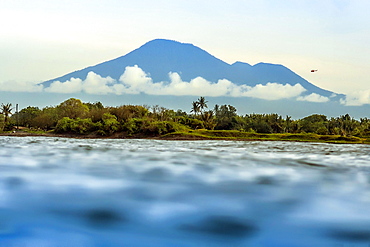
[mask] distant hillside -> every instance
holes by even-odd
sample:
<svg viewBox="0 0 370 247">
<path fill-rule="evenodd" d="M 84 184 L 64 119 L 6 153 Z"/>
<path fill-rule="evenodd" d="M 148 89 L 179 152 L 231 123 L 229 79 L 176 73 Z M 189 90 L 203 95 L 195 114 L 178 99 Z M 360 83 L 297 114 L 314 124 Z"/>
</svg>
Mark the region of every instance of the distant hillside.
<svg viewBox="0 0 370 247">
<path fill-rule="evenodd" d="M 269 82 L 276 82 L 282 84 L 289 84 L 294 85 L 299 83 L 307 90 L 304 94 L 316 93 L 329 98 L 333 93 L 329 91 L 322 89 L 312 84 L 284 66 L 275 64 L 261 63 L 252 66 L 247 63 L 237 62 L 231 65 L 213 56 L 207 52 L 191 44 L 187 44 L 169 40 L 157 39 L 149 42 L 137 49 L 121 57 L 79 70 L 51 80 L 44 82 L 44 86 L 47 87 L 54 81 L 66 81 L 73 77 L 85 80 L 88 72 L 92 71 L 104 77 L 109 76 L 117 80 L 123 73 L 126 67 L 137 65 L 147 73 L 149 73 L 154 82 L 168 81 L 168 72 L 178 72 L 184 81 L 189 81 L 199 76 L 204 78 L 212 82 L 216 82 L 220 79 L 227 79 L 238 85 L 245 84 L 251 86 L 258 84 L 265 84 Z"/>
</svg>

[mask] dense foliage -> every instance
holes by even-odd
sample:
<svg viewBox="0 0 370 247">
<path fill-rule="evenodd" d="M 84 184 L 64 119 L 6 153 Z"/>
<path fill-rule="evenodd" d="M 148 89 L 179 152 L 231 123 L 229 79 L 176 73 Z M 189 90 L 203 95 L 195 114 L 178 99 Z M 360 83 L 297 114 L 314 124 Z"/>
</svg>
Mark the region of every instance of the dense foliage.
<svg viewBox="0 0 370 247">
<path fill-rule="evenodd" d="M 277 114 L 254 114 L 238 115 L 236 108 L 230 105 L 215 105 L 213 110 L 208 109 L 207 102 L 203 96 L 196 101 L 192 102 L 190 114 L 180 110 L 176 111 L 158 106 L 123 105 L 116 107 L 105 107 L 101 102 L 89 103 L 83 103 L 80 99 L 71 98 L 54 107 L 50 106 L 42 109 L 35 107 L 29 106 L 14 114 L 12 104 L 1 104 L 0 113 L 0 131 L 8 131 L 20 126 L 36 130 L 52 130 L 57 133 L 86 134 L 94 133 L 98 135 L 107 136 L 119 133 L 128 136 L 156 136 L 178 131 L 189 131 L 197 129 L 220 130 L 235 130 L 243 132 L 256 133 L 313 133 L 321 135 L 334 135 L 349 136 L 370 137 L 370 119 L 364 118 L 357 120 L 347 114 L 339 117 L 328 119 L 325 115 L 314 114 L 301 119 L 295 120 L 288 116 L 284 117 Z"/>
</svg>

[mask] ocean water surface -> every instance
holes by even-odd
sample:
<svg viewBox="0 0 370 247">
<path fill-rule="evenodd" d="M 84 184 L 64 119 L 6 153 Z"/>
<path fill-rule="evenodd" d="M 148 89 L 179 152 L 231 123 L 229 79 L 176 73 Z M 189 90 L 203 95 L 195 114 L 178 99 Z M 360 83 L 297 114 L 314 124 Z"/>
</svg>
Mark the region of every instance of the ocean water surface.
<svg viewBox="0 0 370 247">
<path fill-rule="evenodd" d="M 234 246 L 269 247 L 322 246 L 329 247 L 370 246 L 370 145 L 343 145 L 287 142 L 233 141 L 191 141 L 76 139 L 39 137 L 0 137 L 0 246 L 139 246 L 173 246 L 178 247 L 197 246 Z"/>
</svg>

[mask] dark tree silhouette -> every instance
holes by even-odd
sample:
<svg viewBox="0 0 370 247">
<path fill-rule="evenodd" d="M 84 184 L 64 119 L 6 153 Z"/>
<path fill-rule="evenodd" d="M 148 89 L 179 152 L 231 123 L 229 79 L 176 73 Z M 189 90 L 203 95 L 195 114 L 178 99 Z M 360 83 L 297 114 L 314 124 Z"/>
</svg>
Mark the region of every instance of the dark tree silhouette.
<svg viewBox="0 0 370 247">
<path fill-rule="evenodd" d="M 199 105 L 199 102 L 197 101 L 193 101 L 192 104 L 191 112 L 193 112 L 196 116 L 201 110 L 201 109 Z"/>
<path fill-rule="evenodd" d="M 206 108 L 208 108 L 207 103 L 209 102 L 205 100 L 205 97 L 201 97 L 198 99 L 198 103 L 200 110 L 201 111 L 202 111 Z"/>
<path fill-rule="evenodd" d="M 4 116 L 4 121 L 6 125 L 8 121 L 10 116 L 11 116 L 12 112 L 12 110 L 15 108 L 12 108 L 12 104 L 11 103 L 3 104 L 2 102 L 1 107 L 1 114 L 5 115 Z"/>
</svg>

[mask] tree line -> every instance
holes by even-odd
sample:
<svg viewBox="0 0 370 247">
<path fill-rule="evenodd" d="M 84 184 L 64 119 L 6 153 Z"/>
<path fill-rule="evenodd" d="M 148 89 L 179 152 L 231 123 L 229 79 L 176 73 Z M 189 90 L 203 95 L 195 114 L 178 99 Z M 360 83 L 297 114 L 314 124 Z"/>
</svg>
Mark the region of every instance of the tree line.
<svg viewBox="0 0 370 247">
<path fill-rule="evenodd" d="M 10 131 L 19 125 L 31 129 L 52 130 L 57 133 L 87 134 L 92 133 L 100 135 L 111 135 L 115 133 L 125 133 L 129 135 L 159 135 L 177 131 L 183 131 L 199 129 L 220 130 L 235 130 L 259 133 L 314 133 L 322 135 L 333 135 L 370 137 L 370 119 L 364 117 L 357 121 L 348 114 L 329 118 L 325 115 L 315 114 L 299 119 L 294 120 L 289 116 L 284 117 L 275 113 L 267 114 L 252 114 L 238 115 L 236 107 L 229 105 L 215 105 L 212 109 L 208 108 L 207 101 L 203 96 L 191 103 L 190 113 L 180 110 L 176 111 L 159 106 L 122 105 L 115 107 L 105 106 L 100 102 L 90 103 L 83 103 L 80 99 L 71 98 L 55 106 L 49 106 L 41 109 L 37 107 L 29 106 L 15 113 L 11 104 L 1 104 L 0 111 L 0 131 Z"/>
</svg>

